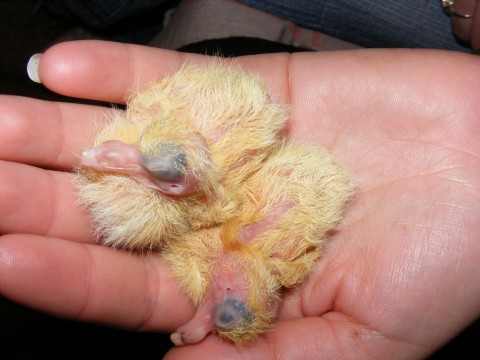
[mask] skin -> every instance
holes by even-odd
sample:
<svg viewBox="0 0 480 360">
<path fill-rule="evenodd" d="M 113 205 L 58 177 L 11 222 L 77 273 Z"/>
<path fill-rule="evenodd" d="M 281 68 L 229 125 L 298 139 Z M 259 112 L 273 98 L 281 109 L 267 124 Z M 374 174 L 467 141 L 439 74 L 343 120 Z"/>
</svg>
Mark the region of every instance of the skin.
<svg viewBox="0 0 480 360">
<path fill-rule="evenodd" d="M 476 0 L 456 0 L 454 6 L 455 11 L 460 14 L 474 15 L 470 18 L 462 18 L 454 16 L 451 17 L 452 31 L 460 40 L 470 44 L 473 49 L 477 51 L 480 50 L 480 1 Z"/>
<path fill-rule="evenodd" d="M 339 52 L 260 55 L 234 59 L 245 68 L 260 73 L 278 101 L 291 103 L 290 137 L 323 145 L 352 170 L 359 188 L 347 212 L 342 230 L 335 233 L 308 279 L 296 289 L 287 293 L 279 310 L 280 320 L 264 340 L 239 348 L 210 336 L 199 344 L 171 349 L 165 359 L 203 358 L 216 359 L 316 359 L 320 358 L 419 359 L 430 354 L 479 317 L 480 311 L 480 158 L 480 101 L 480 56 L 428 50 L 356 50 Z M 48 102 L 4 95 L 0 99 L 0 234 L 0 293 L 5 297 L 40 310 L 73 319 L 99 322 L 125 328 L 169 332 L 190 319 L 195 311 L 171 276 L 164 260 L 157 254 L 139 256 L 96 244 L 91 236 L 86 213 L 76 205 L 70 172 L 79 161 L 79 154 L 92 142 L 94 123 L 105 121 L 107 110 L 85 105 Z M 161 77 L 176 70 L 183 61 L 202 62 L 206 58 L 147 47 L 87 41 L 61 44 L 47 50 L 40 63 L 40 79 L 49 89 L 67 95 L 108 101 L 121 102 L 153 77 Z"/>
</svg>

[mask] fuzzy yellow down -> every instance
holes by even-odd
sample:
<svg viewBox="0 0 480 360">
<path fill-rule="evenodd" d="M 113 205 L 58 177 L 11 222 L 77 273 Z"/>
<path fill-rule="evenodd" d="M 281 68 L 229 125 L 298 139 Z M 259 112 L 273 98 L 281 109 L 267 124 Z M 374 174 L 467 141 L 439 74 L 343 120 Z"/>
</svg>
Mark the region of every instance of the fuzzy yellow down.
<svg viewBox="0 0 480 360">
<path fill-rule="evenodd" d="M 209 283 L 221 271 L 217 266 L 228 253 L 232 269 L 239 269 L 249 284 L 246 306 L 252 317 L 251 321 L 242 322 L 232 331 L 218 331 L 219 336 L 239 344 L 250 342 L 269 329 L 275 318 L 276 307 L 282 288 L 295 286 L 304 279 L 321 253 L 322 247 L 330 232 L 338 226 L 349 198 L 355 189 L 351 174 L 324 149 L 314 145 L 291 143 L 284 136 L 288 106 L 272 102 L 265 86 L 258 77 L 217 61 L 205 67 L 186 65 L 169 77 L 153 83 L 130 101 L 125 112 L 116 116 L 97 136 L 94 147 L 108 140 L 118 140 L 135 146 L 146 156 L 154 155 L 159 142 L 180 146 L 185 153 L 188 165 L 199 182 L 199 190 L 194 195 L 172 199 L 165 197 L 126 175 L 79 168 L 76 178 L 80 202 L 90 210 L 94 230 L 103 243 L 110 246 L 138 250 L 161 250 L 186 294 L 197 307 L 205 297 Z"/>
<path fill-rule="evenodd" d="M 271 103 L 265 87 L 257 76 L 233 69 L 225 64 L 218 63 L 214 66 L 202 68 L 187 65 L 171 76 L 153 84 L 133 98 L 124 114 L 118 114 L 107 127 L 98 134 L 94 146 L 109 140 L 119 140 L 127 144 L 137 145 L 143 153 L 148 155 L 157 140 L 162 139 L 181 144 L 187 153 L 188 161 L 200 177 L 201 192 L 195 196 L 168 202 L 128 177 L 117 174 L 106 174 L 87 169 L 79 169 L 77 180 L 80 202 L 91 210 L 92 219 L 98 237 L 111 246 L 133 249 L 160 249 L 164 243 L 189 231 L 223 223 L 236 214 L 239 206 L 235 194 L 224 189 L 238 187 L 239 183 L 260 168 L 262 163 L 278 144 L 280 131 L 285 127 L 287 117 L 285 106 Z"/>
</svg>

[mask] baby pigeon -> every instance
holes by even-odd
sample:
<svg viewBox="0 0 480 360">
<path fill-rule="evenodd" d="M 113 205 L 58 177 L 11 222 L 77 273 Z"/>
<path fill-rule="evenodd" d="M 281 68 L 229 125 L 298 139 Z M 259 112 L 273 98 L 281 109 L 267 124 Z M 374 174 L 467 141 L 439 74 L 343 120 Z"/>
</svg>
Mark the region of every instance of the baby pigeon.
<svg viewBox="0 0 480 360">
<path fill-rule="evenodd" d="M 294 143 L 286 139 L 288 107 L 272 101 L 265 86 L 258 76 L 224 63 L 218 62 L 203 66 L 186 65 L 169 77 L 153 83 L 129 102 L 125 112 L 117 116 L 98 134 L 92 147 L 83 153 L 76 178 L 79 200 L 90 212 L 95 233 L 104 245 L 134 250 L 153 250 L 162 252 L 185 292 L 197 309 L 193 318 L 170 335 L 174 345 L 197 343 L 212 332 L 237 344 L 247 344 L 269 329 L 275 319 L 282 290 L 296 286 L 303 280 L 321 254 L 322 247 L 330 232 L 338 226 L 354 187 L 351 174 L 323 148 L 314 145 Z"/>
</svg>

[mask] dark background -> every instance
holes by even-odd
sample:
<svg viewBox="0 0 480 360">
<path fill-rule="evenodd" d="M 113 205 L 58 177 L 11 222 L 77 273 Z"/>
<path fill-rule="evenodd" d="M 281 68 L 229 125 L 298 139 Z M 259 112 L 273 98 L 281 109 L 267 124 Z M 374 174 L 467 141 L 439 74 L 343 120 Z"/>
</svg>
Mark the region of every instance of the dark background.
<svg viewBox="0 0 480 360">
<path fill-rule="evenodd" d="M 76 322 L 58 318 L 24 307 L 0 296 L 0 358 L 5 359 L 81 359 L 109 354 L 109 358 L 131 356 L 138 358 L 149 357 L 161 358 L 171 346 L 168 335 L 164 334 L 127 331 L 93 324 Z M 71 100 L 53 93 L 28 79 L 26 72 L 26 64 L 31 55 L 43 51 L 49 46 L 61 39 L 69 39 L 77 28 L 76 22 L 60 20 L 39 7 L 40 1 L 36 0 L 14 1 L 0 0 L 0 94 L 13 94 L 48 100 L 67 101 Z M 457 337 L 429 358 L 429 360 L 458 359 L 480 359 L 480 321 L 477 321 Z M 100 31 L 96 35 L 112 40 L 129 41 L 128 34 L 133 24 L 124 22 L 115 27 Z M 235 49 L 241 47 L 243 52 L 248 44 L 244 38 L 240 41 L 220 44 L 226 48 Z M 152 29 L 159 20 L 152 17 L 151 12 L 143 19 L 137 16 L 138 23 L 147 24 Z M 251 49 L 263 48 L 267 51 L 275 51 L 271 44 L 253 41 Z M 204 52 L 209 49 L 202 48 L 203 44 L 196 44 L 183 50 L 195 52 Z M 214 46 L 219 46 L 210 42 L 205 46 Z M 261 53 L 262 49 L 249 51 Z M 279 46 L 277 50 L 289 50 Z"/>
</svg>

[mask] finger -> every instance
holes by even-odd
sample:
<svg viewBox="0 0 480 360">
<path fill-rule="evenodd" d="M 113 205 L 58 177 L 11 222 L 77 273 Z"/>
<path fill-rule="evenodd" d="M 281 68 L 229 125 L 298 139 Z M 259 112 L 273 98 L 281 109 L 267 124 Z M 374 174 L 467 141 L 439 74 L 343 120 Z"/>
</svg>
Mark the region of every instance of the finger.
<svg viewBox="0 0 480 360">
<path fill-rule="evenodd" d="M 39 65 L 39 77 L 43 84 L 54 91 L 68 96 L 99 100 L 117 103 L 124 103 L 128 98 L 154 80 L 158 80 L 176 71 L 184 62 L 200 64 L 213 61 L 210 57 L 196 54 L 191 54 L 150 47 L 101 41 L 76 41 L 62 43 L 49 48 L 42 56 Z M 277 99 L 285 99 L 286 95 L 288 54 L 272 54 L 260 56 L 239 58 L 231 61 L 244 65 L 246 69 L 266 74 L 265 79 Z"/>
<path fill-rule="evenodd" d="M 26 98 L 10 96 L 0 96 L 0 103 L 0 154 L 0 159 L 4 160 L 21 162 L 44 167 L 70 169 L 76 164 L 83 150 L 90 146 L 96 130 L 107 122 L 114 110 L 96 106 L 50 102 Z"/>
<path fill-rule="evenodd" d="M 51 238 L 25 235 L 7 235 L 0 238 L 0 294 L 26 306 L 59 316 L 82 321 L 90 321 L 132 329 L 155 331 L 171 331 L 192 316 L 193 309 L 168 273 L 168 268 L 159 256 L 155 254 L 141 256 L 101 246 L 88 245 Z"/>
<path fill-rule="evenodd" d="M 4 161 L 0 161 L 0 234 L 17 233 L 23 233 L 43 235 L 83 242 L 94 242 L 91 232 L 88 217 L 85 212 L 76 202 L 76 193 L 71 182 L 71 174 L 40 169 L 32 166 Z"/>
<path fill-rule="evenodd" d="M 454 33 L 459 39 L 463 41 L 470 42 L 472 34 L 474 18 L 464 18 L 459 16 L 451 15 L 451 19 L 452 27 Z M 469 15 L 475 15 L 476 1 L 468 0 L 456 0 L 453 6 L 453 11 L 458 14 Z"/>
<path fill-rule="evenodd" d="M 177 70 L 184 60 L 184 55 L 173 51 L 157 49 L 134 45 L 97 41 L 76 41 L 62 43 L 52 47 L 43 54 L 39 66 L 39 76 L 42 83 L 52 90 L 69 96 L 107 101 L 119 103 L 123 103 L 130 94 L 156 78 L 160 78 Z M 192 61 L 200 61 L 203 57 L 199 55 L 189 55 L 188 58 Z"/>
</svg>

